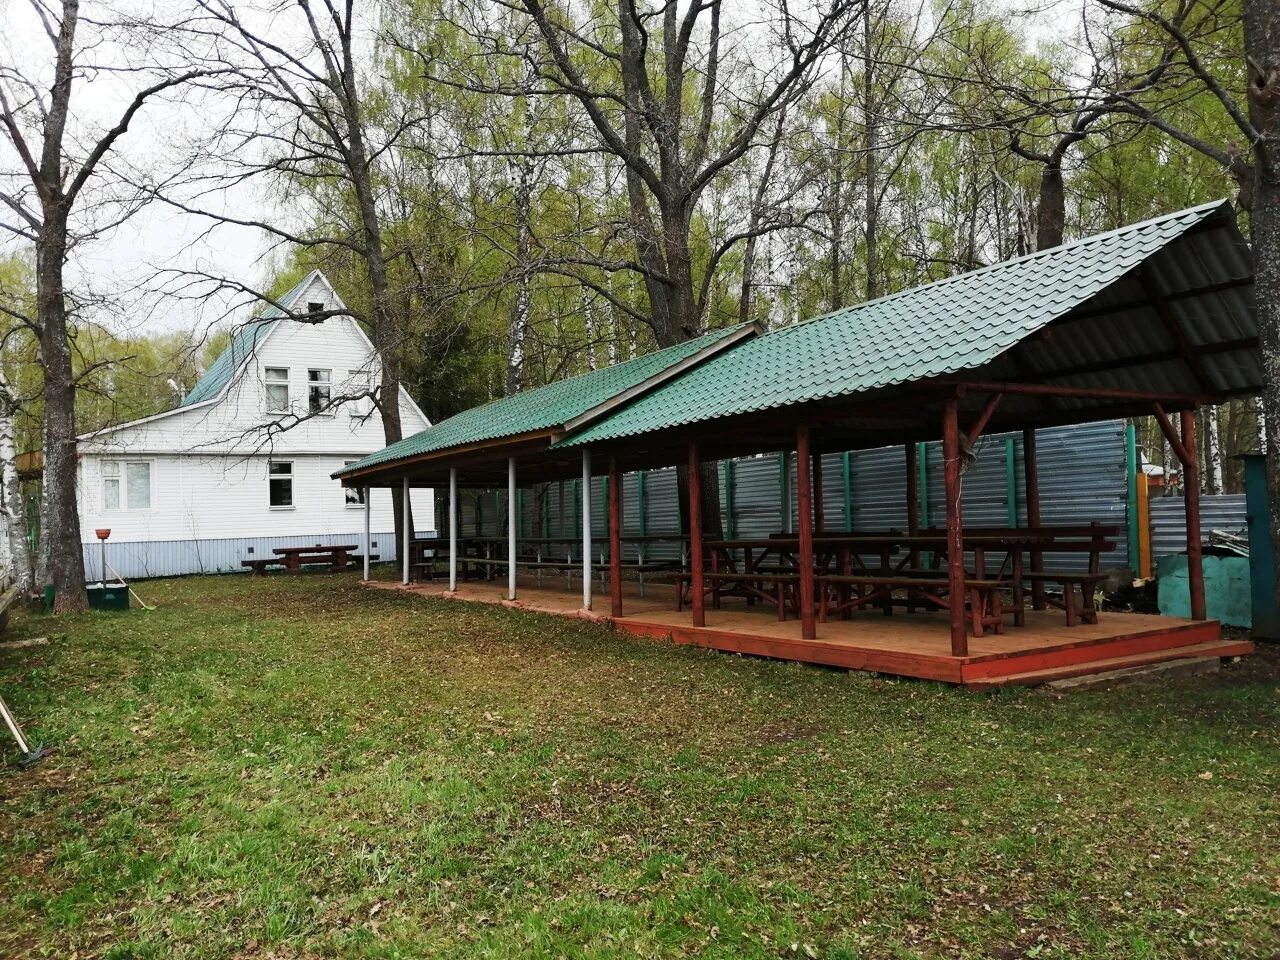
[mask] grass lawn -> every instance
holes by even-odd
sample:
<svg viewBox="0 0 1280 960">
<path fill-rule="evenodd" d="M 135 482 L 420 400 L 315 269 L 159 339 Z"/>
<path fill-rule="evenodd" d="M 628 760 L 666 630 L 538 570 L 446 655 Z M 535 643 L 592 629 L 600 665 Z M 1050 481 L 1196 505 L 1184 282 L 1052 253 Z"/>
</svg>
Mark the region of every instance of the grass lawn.
<svg viewBox="0 0 1280 960">
<path fill-rule="evenodd" d="M 626 637 L 595 625 L 361 588 L 352 575 L 193 578 L 138 585 L 156 612 L 18 618 L 5 639 L 48 635 L 51 644 L 0 653 L 0 687 L 34 739 L 54 743 L 57 752 L 32 772 L 0 775 L 0 957 L 212 957 L 1276 957 L 1280 942 L 1280 659 L 1273 650 L 1215 676 L 1052 700 L 1020 690 L 981 696 L 937 685 L 736 657 Z"/>
</svg>

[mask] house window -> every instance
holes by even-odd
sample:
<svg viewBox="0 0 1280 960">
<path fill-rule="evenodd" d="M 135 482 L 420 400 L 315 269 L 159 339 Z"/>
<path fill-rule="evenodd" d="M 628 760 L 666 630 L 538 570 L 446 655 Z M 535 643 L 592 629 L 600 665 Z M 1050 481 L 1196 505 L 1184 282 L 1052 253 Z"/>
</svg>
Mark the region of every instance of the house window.
<svg viewBox="0 0 1280 960">
<path fill-rule="evenodd" d="M 325 305 L 321 302 L 308 302 L 308 313 L 312 315 L 316 315 L 325 311 Z"/>
<path fill-rule="evenodd" d="M 312 369 L 308 371 L 308 411 L 313 414 L 327 412 L 331 403 L 331 370 Z"/>
<path fill-rule="evenodd" d="M 363 507 L 365 502 L 363 487 L 343 487 L 346 507 Z M 349 466 L 357 461 L 354 460 L 344 461 L 344 466 Z"/>
<path fill-rule="evenodd" d="M 291 508 L 293 504 L 293 463 L 286 461 L 270 461 L 269 466 L 269 503 L 272 508 Z"/>
<path fill-rule="evenodd" d="M 370 378 L 368 370 L 347 370 L 350 393 L 354 395 L 366 393 L 370 390 Z M 353 417 L 365 417 L 373 411 L 374 405 L 370 396 L 361 396 L 348 402 L 349 414 Z"/>
<path fill-rule="evenodd" d="M 147 461 L 117 461 L 109 460 L 102 463 L 102 497 L 104 510 L 136 510 L 149 509 L 151 505 L 151 464 Z"/>
<path fill-rule="evenodd" d="M 122 505 L 119 463 L 114 461 L 106 461 L 102 463 L 103 483 L 103 505 L 105 510 L 119 510 Z"/>
<path fill-rule="evenodd" d="M 287 368 L 267 367 L 264 372 L 266 385 L 267 403 L 267 412 L 288 412 L 290 408 L 289 387 L 289 372 Z"/>
</svg>

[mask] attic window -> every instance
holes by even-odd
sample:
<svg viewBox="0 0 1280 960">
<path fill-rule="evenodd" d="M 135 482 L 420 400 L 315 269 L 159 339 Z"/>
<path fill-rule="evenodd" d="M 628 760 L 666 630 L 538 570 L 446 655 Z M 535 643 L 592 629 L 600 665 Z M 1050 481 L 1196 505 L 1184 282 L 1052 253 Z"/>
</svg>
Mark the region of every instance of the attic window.
<svg viewBox="0 0 1280 960">
<path fill-rule="evenodd" d="M 311 414 L 329 413 L 331 404 L 331 371 L 323 369 L 308 369 L 308 409 Z"/>
<path fill-rule="evenodd" d="M 314 316 L 321 314 L 325 311 L 325 305 L 320 302 L 309 302 L 307 306 L 308 307 L 307 314 Z"/>
</svg>

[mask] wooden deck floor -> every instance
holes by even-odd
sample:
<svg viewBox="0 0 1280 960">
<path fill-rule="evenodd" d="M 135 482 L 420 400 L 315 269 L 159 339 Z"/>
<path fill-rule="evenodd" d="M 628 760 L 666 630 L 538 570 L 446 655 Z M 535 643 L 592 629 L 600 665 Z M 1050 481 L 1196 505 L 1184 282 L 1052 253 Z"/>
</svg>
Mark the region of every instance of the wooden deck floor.
<svg viewBox="0 0 1280 960">
<path fill-rule="evenodd" d="M 630 633 L 731 652 L 958 683 L 978 689 L 1008 683 L 1030 683 L 1148 663 L 1202 656 L 1236 657 L 1253 651 L 1248 641 L 1222 641 L 1219 623 L 1131 613 L 1101 613 L 1098 623 L 1067 627 L 1061 610 L 1027 611 L 1025 627 L 1008 626 L 1004 634 L 969 638 L 969 656 L 951 657 L 947 612 L 885 614 L 879 610 L 858 612 L 850 619 L 817 624 L 817 640 L 802 640 L 798 620 L 777 621 L 773 611 L 735 598 L 726 599 L 721 609 L 707 609 L 705 628 L 693 627 L 689 610 L 676 611 L 672 586 L 650 583 L 643 598 L 636 583 L 625 584 L 622 617 L 614 621 L 616 627 Z M 375 586 L 461 600 L 505 605 L 576 618 L 608 620 L 609 596 L 597 588 L 592 611 L 583 611 L 580 581 L 568 588 L 563 579 L 546 577 L 540 586 L 533 577 L 521 577 L 516 602 L 506 601 L 506 583 L 461 582 L 456 594 L 448 594 L 446 582 L 432 581 L 403 587 L 397 583 L 371 582 Z"/>
</svg>

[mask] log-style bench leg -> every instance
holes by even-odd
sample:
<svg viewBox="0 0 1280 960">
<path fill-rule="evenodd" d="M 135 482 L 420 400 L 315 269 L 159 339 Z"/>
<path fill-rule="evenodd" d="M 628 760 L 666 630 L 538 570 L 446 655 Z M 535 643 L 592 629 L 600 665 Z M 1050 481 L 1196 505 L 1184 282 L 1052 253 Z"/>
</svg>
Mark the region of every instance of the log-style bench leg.
<svg viewBox="0 0 1280 960">
<path fill-rule="evenodd" d="M 1025 595 L 1023 561 L 1022 551 L 1014 549 L 1011 564 L 1013 601 L 1014 609 L 1013 613 L 1015 625 L 1019 627 L 1025 626 Z"/>
<path fill-rule="evenodd" d="M 1080 585 L 1082 603 L 1081 612 L 1082 620 L 1086 623 L 1095 625 L 1098 621 L 1098 615 L 1093 596 L 1086 593 L 1086 582 L 1082 581 Z"/>
<path fill-rule="evenodd" d="M 1077 626 L 1078 621 L 1078 613 L 1076 605 L 1075 587 L 1068 581 L 1064 583 L 1063 596 L 1066 626 L 1071 627 Z"/>
</svg>

